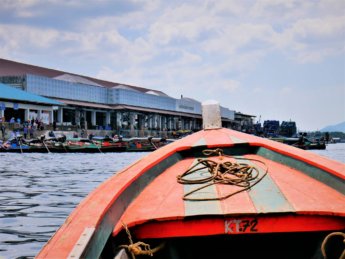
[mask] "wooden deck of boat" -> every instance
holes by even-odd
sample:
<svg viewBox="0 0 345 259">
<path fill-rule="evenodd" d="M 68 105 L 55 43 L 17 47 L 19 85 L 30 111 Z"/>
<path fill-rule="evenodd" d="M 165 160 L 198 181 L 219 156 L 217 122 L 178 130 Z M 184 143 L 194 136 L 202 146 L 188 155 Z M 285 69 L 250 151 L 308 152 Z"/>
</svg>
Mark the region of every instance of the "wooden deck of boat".
<svg viewBox="0 0 345 259">
<path fill-rule="evenodd" d="M 196 158 L 185 158 L 166 170 L 154 179 L 129 206 L 120 220 L 131 227 L 147 223 L 149 225 L 136 228 L 136 236 L 142 238 L 205 235 L 205 229 L 209 229 L 207 234 L 225 234 L 224 218 L 238 219 L 244 216 L 253 219 L 260 217 L 260 224 L 255 227 L 256 231 L 263 233 L 267 232 L 325 230 L 330 229 L 333 223 L 335 230 L 341 226 L 345 227 L 344 219 L 332 222 L 328 216 L 345 216 L 345 199 L 344 195 L 325 184 L 300 171 L 257 155 L 252 154 L 243 156 L 247 161 L 242 159 L 237 162 L 247 162 L 258 168 L 262 176 L 265 171 L 263 164 L 251 161 L 252 159 L 259 160 L 265 163 L 269 169 L 267 175 L 257 184 L 247 191 L 241 192 L 224 200 L 216 201 L 186 201 L 182 199 L 184 194 L 204 184 L 196 185 L 182 185 L 176 181 L 178 175 L 185 171 L 196 162 Z M 239 187 L 231 185 L 213 185 L 204 190 L 194 193 L 193 197 L 203 198 L 224 196 L 239 189 Z M 191 221 L 193 217 L 203 215 L 222 216 L 221 221 L 213 219 L 209 222 L 204 222 L 204 229 L 200 224 L 193 228 Z M 115 236 L 122 227 L 119 222 L 114 229 Z M 177 222 L 183 219 L 191 220 L 184 224 Z M 276 223 L 274 229 L 268 225 L 272 222 Z M 292 216 L 297 214 L 306 216 L 297 218 Z M 231 162 L 236 162 L 234 158 Z M 310 217 L 311 213 L 315 216 Z M 318 215 L 323 217 L 314 217 Z M 265 218 L 269 214 L 273 214 Z"/>
</svg>

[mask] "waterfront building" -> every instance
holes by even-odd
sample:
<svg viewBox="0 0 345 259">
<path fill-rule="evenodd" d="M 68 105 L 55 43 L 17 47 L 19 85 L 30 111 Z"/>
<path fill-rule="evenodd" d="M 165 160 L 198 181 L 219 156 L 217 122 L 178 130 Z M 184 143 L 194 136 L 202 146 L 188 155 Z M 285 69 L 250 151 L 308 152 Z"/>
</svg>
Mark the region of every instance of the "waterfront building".
<svg viewBox="0 0 345 259">
<path fill-rule="evenodd" d="M 277 120 L 265 120 L 263 124 L 263 132 L 264 136 L 269 137 L 275 137 L 279 135 L 280 126 L 280 122 Z"/>
<path fill-rule="evenodd" d="M 0 83 L 0 122 L 2 123 L 6 121 L 15 124 L 20 124 L 26 121 L 38 118 L 45 124 L 53 124 L 53 112 L 59 108 L 57 107 L 64 104 L 57 101 L 11 87 L 7 85 Z"/>
<path fill-rule="evenodd" d="M 245 132 L 250 133 L 255 133 L 254 120 L 256 116 L 247 114 L 244 114 L 240 112 L 235 112 L 234 120 L 231 127 L 232 128 L 236 130 Z"/>
<path fill-rule="evenodd" d="M 292 137 L 297 134 L 297 127 L 295 122 L 293 121 L 283 121 L 280 126 L 280 129 L 279 134 L 282 136 L 288 137 Z"/>
<path fill-rule="evenodd" d="M 51 118 L 60 126 L 74 126 L 81 129 L 113 130 L 123 135 L 142 136 L 155 134 L 163 136 L 169 132 L 181 130 L 197 131 L 202 128 L 201 105 L 199 101 L 181 96 L 181 98 L 174 98 L 161 91 L 130 85 L 111 82 L 66 72 L 0 59 L 0 82 L 22 90 L 52 99 L 62 104 L 55 109 Z M 235 111 L 225 107 L 221 107 L 222 124 L 225 128 L 239 123 L 235 120 Z"/>
</svg>

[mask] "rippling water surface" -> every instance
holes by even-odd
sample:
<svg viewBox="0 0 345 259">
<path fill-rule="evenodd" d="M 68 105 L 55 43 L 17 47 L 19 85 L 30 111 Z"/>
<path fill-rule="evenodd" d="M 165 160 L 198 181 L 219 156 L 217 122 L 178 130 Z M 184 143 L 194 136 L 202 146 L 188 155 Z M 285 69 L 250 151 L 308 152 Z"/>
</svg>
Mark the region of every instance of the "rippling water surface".
<svg viewBox="0 0 345 259">
<path fill-rule="evenodd" d="M 146 155 L 148 153 L 119 153 L 97 154 L 14 154 L 0 153 L 0 258 L 33 258 L 46 242 L 64 221 L 65 219 L 76 206 L 87 194 L 115 172 Z M 310 151 L 345 163 L 345 144 L 329 144 L 326 150 L 316 150 Z"/>
<path fill-rule="evenodd" d="M 0 258 L 33 258 L 57 229 L 76 206 L 87 194 L 115 172 L 146 155 L 148 153 L 118 153 L 96 154 L 22 154 L 0 153 Z"/>
<path fill-rule="evenodd" d="M 334 160 L 341 161 L 339 162 L 345 163 L 345 143 L 338 143 L 336 144 L 328 144 L 326 148 L 326 150 L 313 150 L 310 152 L 316 153 L 322 156 L 324 156 L 330 158 Z"/>
</svg>

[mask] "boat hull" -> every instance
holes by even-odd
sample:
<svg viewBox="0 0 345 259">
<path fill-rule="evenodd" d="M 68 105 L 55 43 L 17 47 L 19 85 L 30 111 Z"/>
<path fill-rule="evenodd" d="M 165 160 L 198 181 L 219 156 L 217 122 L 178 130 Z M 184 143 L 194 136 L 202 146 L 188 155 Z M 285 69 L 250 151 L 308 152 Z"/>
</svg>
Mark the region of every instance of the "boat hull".
<svg viewBox="0 0 345 259">
<path fill-rule="evenodd" d="M 209 239 L 216 236 L 221 239 L 238 236 L 255 240 L 258 236 L 285 234 L 289 236 L 312 233 L 320 237 L 315 242 L 319 241 L 332 231 L 342 231 L 345 227 L 345 193 L 345 175 L 344 164 L 321 157 L 315 154 L 276 142 L 225 129 L 199 132 L 161 148 L 113 176 L 90 194 L 75 210 L 41 252 L 37 258 L 49 258 L 80 257 L 91 258 L 115 256 L 109 252 L 123 243 L 128 244 L 128 235 L 124 229 L 123 223 L 127 225 L 134 238 L 139 241 L 144 240 L 151 241 L 155 244 L 165 240 L 168 242 L 188 238 L 199 241 L 197 237 Z M 199 158 L 206 158 L 204 150 L 221 148 L 225 154 L 211 156 L 213 161 L 228 161 L 249 164 L 257 168 L 260 179 L 256 184 L 225 199 L 208 200 L 209 198 L 220 197 L 237 190 L 238 186 L 213 185 L 191 196 L 202 200 L 184 200 L 185 195 L 195 188 L 195 185 L 188 186 L 178 183 L 176 179 L 197 162 Z M 313 247 L 321 247 L 313 242 Z M 264 252 L 269 253 L 270 246 Z M 201 177 L 206 172 L 200 172 Z"/>
</svg>

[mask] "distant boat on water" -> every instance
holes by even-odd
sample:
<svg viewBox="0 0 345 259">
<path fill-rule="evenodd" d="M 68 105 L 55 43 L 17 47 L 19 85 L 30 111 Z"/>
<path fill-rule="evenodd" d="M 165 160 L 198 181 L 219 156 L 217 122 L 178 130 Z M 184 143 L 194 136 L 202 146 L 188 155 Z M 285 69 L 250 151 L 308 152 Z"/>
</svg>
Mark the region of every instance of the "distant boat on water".
<svg viewBox="0 0 345 259">
<path fill-rule="evenodd" d="M 300 148 L 305 150 L 322 149 L 326 149 L 326 145 L 325 141 L 317 140 L 311 140 L 305 137 L 301 136 L 299 137 L 288 137 L 290 138 L 283 137 L 269 138 L 272 140 L 286 144 L 291 145 L 295 147 Z"/>
</svg>

